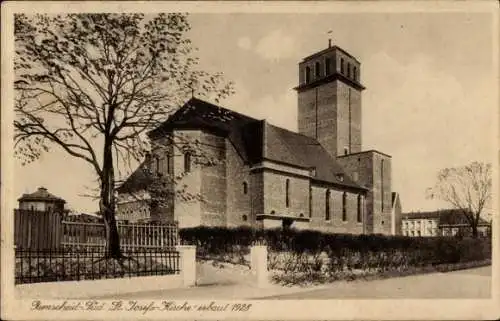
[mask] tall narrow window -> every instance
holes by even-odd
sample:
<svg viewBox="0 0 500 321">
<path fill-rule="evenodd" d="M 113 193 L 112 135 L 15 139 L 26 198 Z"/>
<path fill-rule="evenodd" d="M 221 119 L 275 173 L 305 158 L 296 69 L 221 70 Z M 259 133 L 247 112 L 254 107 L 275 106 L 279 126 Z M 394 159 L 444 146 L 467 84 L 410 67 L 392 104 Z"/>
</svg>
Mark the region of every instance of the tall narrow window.
<svg viewBox="0 0 500 321">
<path fill-rule="evenodd" d="M 315 65 L 315 77 L 318 78 L 321 76 L 321 67 L 319 62 L 316 62 Z"/>
<path fill-rule="evenodd" d="M 328 221 L 330 220 L 331 216 L 331 210 L 330 206 L 331 192 L 329 189 L 327 189 L 325 197 L 325 220 Z"/>
<path fill-rule="evenodd" d="M 355 65 L 353 68 L 353 78 L 356 82 L 357 80 L 357 68 Z"/>
<path fill-rule="evenodd" d="M 348 62 L 347 67 L 347 72 L 348 78 L 351 78 L 351 66 Z"/>
<path fill-rule="evenodd" d="M 342 198 L 342 220 L 345 221 L 347 220 L 347 194 L 348 193 L 344 192 Z"/>
<path fill-rule="evenodd" d="M 286 179 L 285 185 L 285 199 L 286 207 L 288 208 L 290 205 L 290 183 L 289 179 Z"/>
<path fill-rule="evenodd" d="M 381 180 L 381 210 L 384 211 L 384 175 L 384 160 L 382 159 L 380 164 Z"/>
<path fill-rule="evenodd" d="M 156 174 L 159 174 L 160 172 L 160 160 L 158 156 L 156 158 L 155 156 L 155 161 L 156 169 L 155 167 L 156 171 Z"/>
<path fill-rule="evenodd" d="M 341 58 L 341 62 L 340 64 L 341 70 L 341 74 L 344 74 L 345 70 L 344 71 L 345 67 L 345 63 L 343 58 Z"/>
<path fill-rule="evenodd" d="M 243 182 L 243 193 L 246 194 L 248 193 L 248 186 L 247 182 Z"/>
<path fill-rule="evenodd" d="M 173 172 L 172 163 L 173 159 L 171 155 L 168 155 L 167 158 L 167 173 L 169 173 L 169 174 Z"/>
<path fill-rule="evenodd" d="M 305 82 L 308 83 L 310 82 L 311 74 L 311 72 L 310 67 L 306 67 L 305 70 Z"/>
<path fill-rule="evenodd" d="M 330 75 L 331 71 L 331 60 L 330 58 L 326 58 L 325 61 L 325 72 L 326 76 Z"/>
<path fill-rule="evenodd" d="M 312 195 L 312 188 L 313 187 L 309 186 L 309 216 L 311 219 L 312 215 L 313 208 Z"/>
<path fill-rule="evenodd" d="M 357 204 L 357 222 L 362 222 L 362 195 L 358 195 Z"/>
<path fill-rule="evenodd" d="M 189 172 L 191 171 L 191 154 L 190 152 L 186 152 L 184 155 L 184 172 L 188 173 Z"/>
</svg>

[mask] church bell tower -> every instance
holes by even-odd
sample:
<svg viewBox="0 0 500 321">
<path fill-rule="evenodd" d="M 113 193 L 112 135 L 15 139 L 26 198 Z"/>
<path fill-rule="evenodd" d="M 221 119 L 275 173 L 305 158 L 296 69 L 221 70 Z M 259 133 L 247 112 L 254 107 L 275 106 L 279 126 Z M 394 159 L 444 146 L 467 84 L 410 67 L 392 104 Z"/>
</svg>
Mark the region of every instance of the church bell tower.
<svg viewBox="0 0 500 321">
<path fill-rule="evenodd" d="M 360 81 L 360 62 L 354 57 L 340 47 L 332 46 L 330 40 L 329 47 L 305 58 L 299 63 L 299 84 L 295 89 L 298 93 L 298 125 L 299 133 L 317 139 L 333 158 L 362 151 L 361 138 L 362 134 L 361 113 L 361 93 L 365 88 Z"/>
</svg>

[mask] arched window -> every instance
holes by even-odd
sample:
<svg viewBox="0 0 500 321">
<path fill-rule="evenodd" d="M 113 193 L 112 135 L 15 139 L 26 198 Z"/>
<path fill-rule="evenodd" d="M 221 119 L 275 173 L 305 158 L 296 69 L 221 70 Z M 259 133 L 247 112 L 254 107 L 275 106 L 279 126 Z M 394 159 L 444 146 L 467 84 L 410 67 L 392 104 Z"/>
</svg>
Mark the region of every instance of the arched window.
<svg viewBox="0 0 500 321">
<path fill-rule="evenodd" d="M 347 194 L 348 193 L 344 192 L 342 198 L 342 220 L 345 221 L 347 220 Z"/>
<path fill-rule="evenodd" d="M 362 222 L 362 195 L 358 195 L 357 204 L 357 222 Z"/>
<path fill-rule="evenodd" d="M 351 66 L 348 62 L 347 67 L 347 72 L 348 78 L 351 78 Z"/>
<path fill-rule="evenodd" d="M 191 171 L 191 154 L 189 151 L 184 154 L 184 172 L 188 173 L 189 172 Z"/>
<path fill-rule="evenodd" d="M 290 207 L 290 183 L 289 179 L 286 179 L 285 186 L 285 204 L 287 208 Z"/>
<path fill-rule="evenodd" d="M 345 63 L 343 58 L 341 58 L 341 66 L 340 64 L 341 70 L 341 74 L 344 74 L 345 70 Z"/>
<path fill-rule="evenodd" d="M 331 71 L 331 60 L 330 58 L 326 58 L 325 61 L 325 73 L 327 76 L 330 75 Z"/>
<path fill-rule="evenodd" d="M 310 66 L 309 68 L 308 65 L 305 69 L 305 82 L 308 83 L 310 82 L 311 74 Z"/>
<path fill-rule="evenodd" d="M 328 189 L 326 190 L 325 201 L 325 220 L 328 221 L 331 219 L 331 209 L 330 207 L 331 193 L 330 189 Z"/>
<path fill-rule="evenodd" d="M 353 78 L 356 82 L 357 80 L 357 68 L 355 65 L 353 68 Z"/>
<path fill-rule="evenodd" d="M 247 182 L 243 182 L 243 194 L 247 194 L 248 192 L 248 186 Z"/>
<path fill-rule="evenodd" d="M 315 77 L 318 78 L 321 76 L 321 66 L 319 62 L 316 62 L 315 65 Z"/>
</svg>

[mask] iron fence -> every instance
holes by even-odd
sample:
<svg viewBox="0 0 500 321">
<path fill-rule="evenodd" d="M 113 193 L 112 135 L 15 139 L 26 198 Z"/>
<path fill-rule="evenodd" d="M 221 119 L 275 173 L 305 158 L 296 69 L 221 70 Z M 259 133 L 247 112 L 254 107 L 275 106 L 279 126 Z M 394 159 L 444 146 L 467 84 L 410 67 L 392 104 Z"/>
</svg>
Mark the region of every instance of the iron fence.
<svg viewBox="0 0 500 321">
<path fill-rule="evenodd" d="M 124 258 L 120 260 L 110 259 L 104 259 L 105 251 L 102 247 L 69 248 L 36 250 L 32 249 L 16 249 L 15 269 L 15 284 L 60 281 L 75 281 L 130 277 L 177 274 L 180 272 L 179 262 L 180 256 L 179 251 L 154 249 L 136 249 L 123 251 Z"/>
<path fill-rule="evenodd" d="M 166 249 L 173 250 L 179 243 L 178 230 L 178 226 L 177 222 L 171 223 L 154 224 L 134 223 L 126 223 L 118 222 L 117 226 L 120 237 L 120 243 L 122 248 L 131 250 L 144 248 L 151 249 Z M 106 242 L 105 224 L 101 223 L 94 223 L 62 221 L 62 245 L 65 247 L 104 247 Z"/>
</svg>

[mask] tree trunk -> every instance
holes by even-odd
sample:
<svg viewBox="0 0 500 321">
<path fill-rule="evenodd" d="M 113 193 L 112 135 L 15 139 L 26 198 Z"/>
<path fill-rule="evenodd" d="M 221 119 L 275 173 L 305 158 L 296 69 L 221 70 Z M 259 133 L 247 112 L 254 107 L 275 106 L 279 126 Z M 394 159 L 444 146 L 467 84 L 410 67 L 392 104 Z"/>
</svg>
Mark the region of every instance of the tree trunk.
<svg viewBox="0 0 500 321">
<path fill-rule="evenodd" d="M 106 257 L 111 258 L 120 258 L 122 255 L 120 248 L 120 241 L 115 216 L 115 206 L 114 183 L 114 173 L 112 153 L 112 145 L 110 142 L 106 141 L 104 145 L 104 152 L 102 172 L 101 183 L 100 206 L 100 211 L 105 223 L 106 237 Z"/>
<path fill-rule="evenodd" d="M 473 238 L 477 238 L 478 236 L 478 224 L 474 223 L 473 225 L 472 223 L 472 236 Z"/>
</svg>

